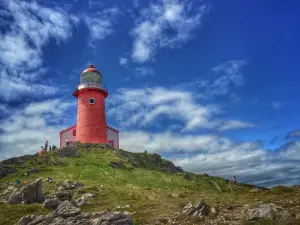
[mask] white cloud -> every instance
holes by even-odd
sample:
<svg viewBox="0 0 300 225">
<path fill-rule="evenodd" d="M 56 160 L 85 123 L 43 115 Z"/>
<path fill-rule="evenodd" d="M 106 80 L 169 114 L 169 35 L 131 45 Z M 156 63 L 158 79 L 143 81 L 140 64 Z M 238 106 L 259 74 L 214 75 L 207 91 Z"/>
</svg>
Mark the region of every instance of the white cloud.
<svg viewBox="0 0 300 225">
<path fill-rule="evenodd" d="M 137 130 L 132 131 L 127 131 L 120 133 L 120 138 L 122 142 L 121 148 L 130 149 L 130 151 L 139 152 L 145 149 L 149 150 L 151 152 L 179 152 L 183 151 L 188 152 L 194 152 L 201 151 L 205 152 L 216 151 L 221 151 L 230 147 L 229 144 L 231 144 L 229 140 L 225 138 L 220 138 L 216 136 L 210 135 L 183 135 L 176 133 L 168 132 L 156 133 L 152 133 L 145 131 Z"/>
<path fill-rule="evenodd" d="M 265 186 L 284 185 L 292 185 L 300 182 L 300 168 L 299 164 L 300 156 L 300 143 L 295 143 L 285 146 L 284 149 L 279 149 L 273 152 L 262 149 L 261 143 L 257 142 L 237 142 L 230 139 L 213 135 L 205 135 L 195 134 L 193 135 L 167 131 L 154 133 L 140 130 L 134 130 L 130 131 L 120 132 L 121 148 L 136 152 L 142 152 L 146 149 L 149 152 L 162 154 L 168 152 L 174 153 L 168 156 L 175 164 L 184 168 L 185 170 L 197 173 L 207 173 L 214 176 L 219 176 L 232 179 L 234 175 L 237 176 L 238 182 L 248 182 L 254 184 Z"/>
<path fill-rule="evenodd" d="M 235 103 L 241 101 L 240 97 L 235 91 L 236 89 L 241 87 L 245 84 L 244 79 L 244 74 L 242 70 L 244 66 L 248 63 L 247 60 L 230 60 L 216 66 L 212 68 L 212 72 L 209 79 L 204 80 L 200 78 L 195 80 L 183 83 L 176 85 L 177 88 L 185 90 L 192 90 L 202 94 L 198 94 L 199 98 L 206 101 L 211 100 L 219 96 L 228 96 L 231 101 Z"/>
<path fill-rule="evenodd" d="M 254 127 L 256 126 L 255 124 L 243 122 L 235 120 L 231 120 L 223 122 L 219 129 L 222 131 L 233 129 L 248 128 Z"/>
<path fill-rule="evenodd" d="M 205 104 L 199 103 L 192 92 L 177 90 L 179 89 L 169 89 L 161 87 L 151 87 L 153 88 L 137 89 L 119 89 L 116 94 L 112 95 L 109 103 L 108 111 L 108 115 L 114 117 L 121 125 L 126 127 L 135 126 L 148 127 L 156 123 L 158 123 L 159 119 L 168 119 L 168 121 L 179 121 L 183 123 L 183 127 L 182 131 L 188 131 L 200 129 L 214 129 L 227 130 L 233 128 L 244 128 L 253 126 L 249 123 L 245 123 L 234 120 L 226 121 L 220 120 L 214 117 L 224 112 L 219 105 L 211 104 Z"/>
<path fill-rule="evenodd" d="M 300 136 L 300 130 L 292 130 L 294 131 L 290 131 L 286 136 L 285 139 L 299 138 Z"/>
<path fill-rule="evenodd" d="M 150 4 L 149 8 L 143 9 L 141 11 L 141 17 L 136 21 L 136 25 L 131 32 L 131 34 L 134 38 L 132 55 L 131 56 L 134 62 L 143 63 L 151 59 L 155 55 L 157 48 L 164 47 L 179 47 L 193 37 L 193 32 L 200 26 L 203 16 L 208 12 L 208 7 L 204 5 L 200 6 L 194 5 L 192 6 L 188 1 L 166 0 L 162 0 L 155 4 Z M 173 35 L 170 33 L 176 33 Z"/>
<path fill-rule="evenodd" d="M 56 89 L 50 86 L 40 83 L 36 83 L 38 79 L 47 72 L 43 66 L 43 59 L 42 48 L 48 43 L 50 39 L 55 39 L 58 44 L 62 41 L 68 40 L 71 36 L 71 31 L 72 25 L 78 23 L 78 18 L 58 8 L 54 9 L 47 8 L 40 5 L 35 2 L 27 2 L 15 0 L 10 1 L 6 0 L 4 2 L 5 11 L 4 20 L 10 21 L 7 25 L 10 29 L 0 34 L 0 67 L 1 79 L 0 98 L 6 100 L 15 99 L 34 92 L 38 95 L 51 95 L 55 93 Z M 11 16 L 10 20 L 6 19 Z"/>
<path fill-rule="evenodd" d="M 89 29 L 90 33 L 90 37 L 91 41 L 100 40 L 104 39 L 107 36 L 113 33 L 114 31 L 113 25 L 116 21 L 117 17 L 119 16 L 121 12 L 120 12 L 119 8 L 115 7 L 111 8 L 108 8 L 103 10 L 96 13 L 92 13 L 85 15 L 85 22 Z"/>
<path fill-rule="evenodd" d="M 31 154 L 39 151 L 40 146 L 43 145 L 46 140 L 49 140 L 49 144 L 59 146 L 59 131 L 67 127 L 65 124 L 71 119 L 73 120 L 74 113 L 69 114 L 67 110 L 72 109 L 76 111 L 75 106 L 75 102 L 65 102 L 60 99 L 52 99 L 41 102 L 34 102 L 23 108 L 19 108 L 14 110 L 10 110 L 10 116 L 1 121 L 1 127 L 2 133 L 0 137 L 0 143 L 1 147 L 0 154 L 0 159 L 2 159 L 14 156 L 18 156 L 24 154 Z"/>
<path fill-rule="evenodd" d="M 125 66 L 127 65 L 128 61 L 128 59 L 124 57 L 121 57 L 119 61 L 120 65 Z"/>
<path fill-rule="evenodd" d="M 31 83 L 30 80 L 27 80 L 21 77 L 16 77 L 13 73 L 13 76 L 10 72 L 10 77 L 7 71 L 3 69 L 1 72 L 1 66 L 0 68 L 0 72 L 1 76 L 0 81 L 0 95 L 4 100 L 8 101 L 12 99 L 17 99 L 23 97 L 39 98 L 43 98 L 45 96 L 52 96 L 57 93 L 58 89 L 57 88 L 50 85 L 39 84 L 35 83 Z"/>
</svg>

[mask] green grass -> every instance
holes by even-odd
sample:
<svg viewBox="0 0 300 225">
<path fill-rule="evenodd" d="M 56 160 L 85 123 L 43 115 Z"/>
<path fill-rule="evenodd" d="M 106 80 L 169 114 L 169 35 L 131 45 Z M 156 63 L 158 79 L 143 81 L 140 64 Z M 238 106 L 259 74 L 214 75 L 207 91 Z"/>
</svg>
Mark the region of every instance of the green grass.
<svg viewBox="0 0 300 225">
<path fill-rule="evenodd" d="M 257 204 L 257 199 L 267 202 L 282 198 L 282 193 L 271 191 L 265 191 L 254 193 L 249 192 L 252 186 L 249 185 L 231 184 L 222 178 L 199 175 L 193 175 L 191 180 L 184 180 L 183 173 L 173 174 L 168 174 L 164 172 L 160 172 L 158 168 L 154 167 L 149 160 L 152 155 L 141 153 L 130 153 L 123 151 L 119 151 L 115 154 L 110 150 L 100 149 L 96 147 L 88 151 L 83 150 L 81 145 L 78 145 L 82 154 L 80 158 L 63 158 L 57 157 L 51 152 L 43 156 L 38 156 L 31 160 L 26 162 L 26 168 L 17 168 L 17 172 L 1 179 L 2 182 L 6 181 L 13 182 L 18 178 L 23 183 L 31 182 L 41 176 L 44 180 L 48 177 L 53 177 L 53 183 L 48 184 L 43 181 L 43 189 L 45 194 L 53 193 L 62 181 L 68 179 L 81 182 L 86 186 L 82 188 L 74 190 L 74 198 L 79 197 L 83 193 L 90 192 L 96 194 L 96 198 L 92 200 L 92 205 L 82 207 L 82 211 L 91 211 L 114 210 L 118 206 L 123 206 L 129 204 L 130 208 L 125 210 L 136 213 L 132 216 L 136 224 L 155 223 L 157 217 L 168 216 L 180 211 L 185 204 L 190 201 L 196 202 L 202 199 L 209 204 L 218 207 L 222 207 L 226 205 L 248 204 L 253 205 Z M 2 204 L 0 207 L 0 218 L 5 218 L 5 220 L 0 220 L 0 225 L 13 224 L 18 221 L 20 217 L 33 213 L 38 214 L 46 214 L 48 211 L 42 208 L 40 204 L 22 205 L 14 205 Z M 114 160 L 118 162 L 121 158 L 125 163 L 127 169 L 116 169 L 109 166 L 109 163 Z M 33 174 L 28 176 L 24 175 L 29 167 L 36 167 L 42 169 L 41 173 Z M 181 197 L 177 198 L 167 196 L 169 192 L 180 193 Z M 61 161 L 66 165 L 58 166 L 49 165 L 54 161 Z M 133 168 L 131 164 L 132 159 L 138 163 L 138 168 Z M 287 196 L 296 194 L 289 192 L 283 192 Z M 221 192 L 214 183 L 214 181 L 221 188 Z M 103 184 L 103 191 L 101 188 Z"/>
</svg>

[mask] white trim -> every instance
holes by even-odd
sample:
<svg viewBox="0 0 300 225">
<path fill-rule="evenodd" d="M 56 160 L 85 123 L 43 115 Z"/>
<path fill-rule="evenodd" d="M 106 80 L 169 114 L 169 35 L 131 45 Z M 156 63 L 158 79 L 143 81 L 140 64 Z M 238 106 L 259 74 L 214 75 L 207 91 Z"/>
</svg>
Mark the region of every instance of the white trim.
<svg viewBox="0 0 300 225">
<path fill-rule="evenodd" d="M 95 104 L 95 98 L 89 98 L 89 104 Z M 93 100 L 93 103 L 91 103 L 91 100 Z"/>
</svg>

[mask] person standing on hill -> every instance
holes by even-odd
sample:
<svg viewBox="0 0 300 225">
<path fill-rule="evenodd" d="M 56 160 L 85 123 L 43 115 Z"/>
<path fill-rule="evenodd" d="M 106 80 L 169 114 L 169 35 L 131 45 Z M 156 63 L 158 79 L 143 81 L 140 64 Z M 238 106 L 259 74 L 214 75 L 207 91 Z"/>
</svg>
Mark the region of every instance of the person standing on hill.
<svg viewBox="0 0 300 225">
<path fill-rule="evenodd" d="M 51 144 L 49 147 L 49 151 L 51 151 Z"/>
<path fill-rule="evenodd" d="M 47 151 L 48 147 L 48 139 L 45 144 L 45 151 Z"/>
</svg>

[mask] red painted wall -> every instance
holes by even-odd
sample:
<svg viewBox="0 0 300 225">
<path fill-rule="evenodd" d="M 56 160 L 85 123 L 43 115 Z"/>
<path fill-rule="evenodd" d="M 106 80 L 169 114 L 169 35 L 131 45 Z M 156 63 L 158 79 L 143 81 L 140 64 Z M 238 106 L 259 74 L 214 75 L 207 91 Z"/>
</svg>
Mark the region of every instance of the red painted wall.
<svg viewBox="0 0 300 225">
<path fill-rule="evenodd" d="M 87 89 L 81 90 L 78 94 L 78 101 L 77 122 L 76 137 L 76 141 L 80 141 L 82 143 L 102 143 L 107 144 L 107 127 L 105 111 L 105 105 L 104 100 L 105 98 L 103 93 L 98 91 L 95 89 Z M 95 104 L 90 104 L 89 99 L 91 98 L 95 98 Z"/>
</svg>

